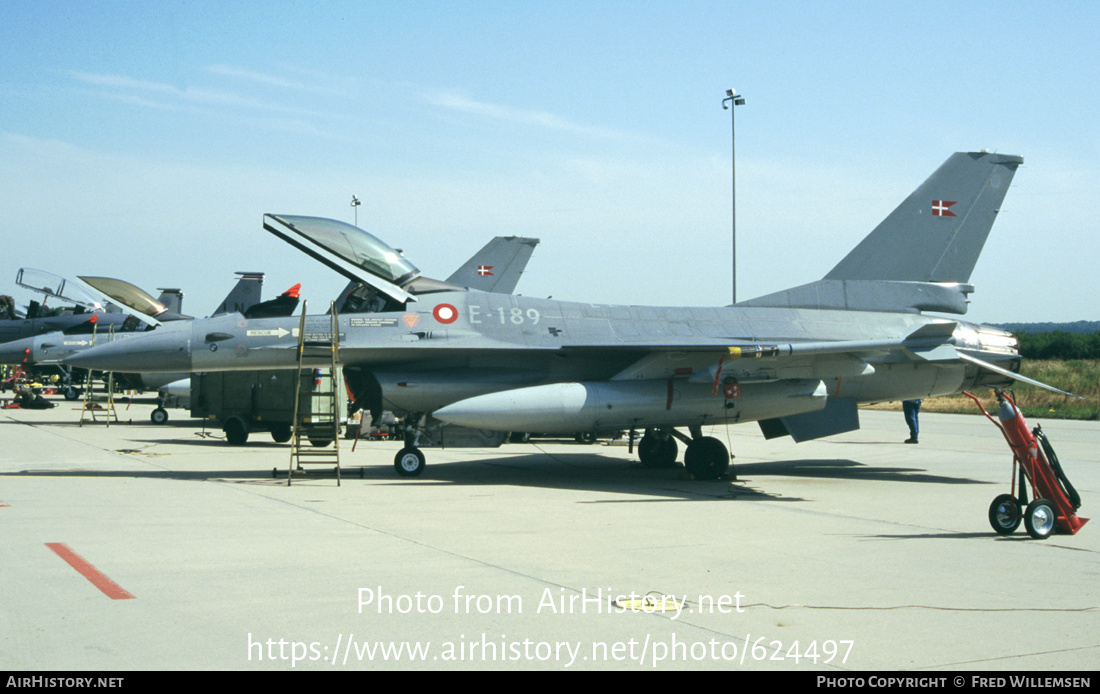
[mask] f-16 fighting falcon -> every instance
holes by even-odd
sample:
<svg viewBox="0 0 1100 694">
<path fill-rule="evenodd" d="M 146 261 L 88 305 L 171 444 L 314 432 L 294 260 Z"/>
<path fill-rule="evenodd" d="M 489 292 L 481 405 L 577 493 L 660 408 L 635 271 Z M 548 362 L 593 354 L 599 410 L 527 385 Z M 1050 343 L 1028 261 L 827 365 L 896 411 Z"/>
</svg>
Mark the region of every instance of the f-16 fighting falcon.
<svg viewBox="0 0 1100 694">
<path fill-rule="evenodd" d="M 510 432 L 589 433 L 642 430 L 638 456 L 645 465 L 667 466 L 677 460 L 677 439 L 685 444 L 684 465 L 698 478 L 711 479 L 726 472 L 731 458 L 722 441 L 702 433 L 703 426 L 756 421 L 767 438 L 788 435 L 803 441 L 857 429 L 859 403 L 925 398 L 980 387 L 1002 387 L 1020 379 L 1017 341 L 1009 332 L 930 314 L 965 314 L 972 271 L 1022 157 L 984 152 L 954 154 L 820 281 L 724 307 L 649 307 L 576 303 L 478 291 L 427 278 L 385 243 L 356 227 L 334 220 L 277 214 L 264 215 L 264 228 L 359 283 L 339 305 L 339 361 L 355 404 L 377 418 L 390 409 L 405 418 L 405 445 L 394 460 L 400 475 L 420 475 L 426 463 L 421 446 L 498 446 Z M 69 360 L 77 366 L 115 371 L 207 371 L 297 367 L 298 318 L 249 319 L 233 314 L 163 327 L 123 343 L 97 346 Z M 329 315 L 304 318 L 306 340 L 331 336 Z"/>
</svg>

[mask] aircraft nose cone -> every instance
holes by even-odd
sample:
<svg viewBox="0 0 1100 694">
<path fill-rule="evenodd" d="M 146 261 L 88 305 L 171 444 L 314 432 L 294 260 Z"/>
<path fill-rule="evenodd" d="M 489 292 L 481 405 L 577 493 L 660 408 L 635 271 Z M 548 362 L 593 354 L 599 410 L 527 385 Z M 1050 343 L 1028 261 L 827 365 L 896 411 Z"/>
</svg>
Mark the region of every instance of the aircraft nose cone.
<svg viewBox="0 0 1100 694">
<path fill-rule="evenodd" d="M 25 358 L 29 358 L 30 355 L 26 352 L 26 348 L 30 347 L 30 341 L 26 339 L 22 339 L 6 343 L 0 344 L 0 364 L 11 365 L 23 364 Z"/>
<path fill-rule="evenodd" d="M 86 349 L 65 359 L 65 363 L 76 367 L 106 371 L 129 372 L 187 372 L 191 371 L 190 336 L 189 331 L 157 331 L 152 333 L 138 334 L 121 339 L 117 335 L 115 341 Z"/>
</svg>

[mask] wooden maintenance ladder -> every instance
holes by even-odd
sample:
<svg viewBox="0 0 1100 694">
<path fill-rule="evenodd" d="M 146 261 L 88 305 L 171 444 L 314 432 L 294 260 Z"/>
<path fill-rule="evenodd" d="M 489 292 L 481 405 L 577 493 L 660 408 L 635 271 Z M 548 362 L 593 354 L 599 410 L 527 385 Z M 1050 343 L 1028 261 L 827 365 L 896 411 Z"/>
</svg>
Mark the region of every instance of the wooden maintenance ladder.
<svg viewBox="0 0 1100 694">
<path fill-rule="evenodd" d="M 302 465 L 334 465 L 337 485 L 340 486 L 339 433 L 339 398 L 342 394 L 339 384 L 338 362 L 339 358 L 339 328 L 335 302 L 330 303 L 330 325 L 327 333 L 312 328 L 308 334 L 306 325 L 307 303 L 303 301 L 298 336 L 297 355 L 298 379 L 295 390 L 295 405 L 288 482 L 289 487 L 295 469 L 303 471 Z M 307 359 L 314 364 L 318 358 L 326 358 L 330 367 L 317 369 L 304 367 Z"/>
<path fill-rule="evenodd" d="M 115 424 L 119 422 L 114 403 L 114 389 L 113 372 L 106 372 L 102 376 L 106 390 L 106 396 L 101 404 L 94 395 L 95 383 L 93 372 L 89 370 L 84 391 L 83 405 L 81 409 L 81 418 L 79 424 L 81 428 L 87 419 L 91 423 L 104 423 L 108 428 L 113 418 Z M 92 346 L 96 344 L 98 326 L 93 326 Z M 108 343 L 113 336 L 113 328 L 108 334 Z"/>
</svg>

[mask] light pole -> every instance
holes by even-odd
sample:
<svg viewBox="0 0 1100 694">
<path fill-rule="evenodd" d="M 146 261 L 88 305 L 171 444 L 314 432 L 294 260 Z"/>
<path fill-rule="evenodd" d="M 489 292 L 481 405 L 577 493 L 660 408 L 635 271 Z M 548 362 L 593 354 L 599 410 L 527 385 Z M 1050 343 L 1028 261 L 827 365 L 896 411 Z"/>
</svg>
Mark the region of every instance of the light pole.
<svg viewBox="0 0 1100 694">
<path fill-rule="evenodd" d="M 731 225 L 732 229 L 732 302 L 736 304 L 736 185 L 735 162 L 735 108 L 731 108 L 730 103 L 734 107 L 745 104 L 745 99 L 733 89 L 726 90 L 727 97 L 722 100 L 722 108 L 731 112 L 731 191 L 732 207 L 731 213 L 732 219 Z"/>
<path fill-rule="evenodd" d="M 352 199 L 350 204 L 353 208 L 355 212 L 355 226 L 357 226 L 357 209 L 361 204 L 360 200 L 353 194 Z"/>
</svg>

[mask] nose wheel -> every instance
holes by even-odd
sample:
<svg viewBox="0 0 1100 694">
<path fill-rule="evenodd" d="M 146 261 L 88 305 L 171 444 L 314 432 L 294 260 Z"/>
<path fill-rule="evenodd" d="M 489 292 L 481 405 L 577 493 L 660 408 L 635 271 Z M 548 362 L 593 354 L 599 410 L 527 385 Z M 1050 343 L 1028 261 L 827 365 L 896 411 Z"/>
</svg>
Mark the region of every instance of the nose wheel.
<svg viewBox="0 0 1100 694">
<path fill-rule="evenodd" d="M 408 446 L 399 451 L 395 457 L 394 466 L 398 475 L 405 477 L 413 477 L 418 476 L 423 472 L 425 465 L 425 457 L 418 447 Z"/>
</svg>

